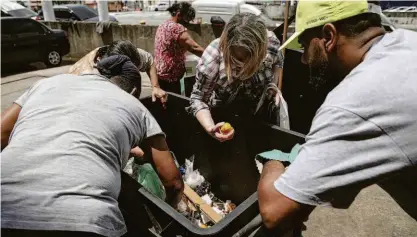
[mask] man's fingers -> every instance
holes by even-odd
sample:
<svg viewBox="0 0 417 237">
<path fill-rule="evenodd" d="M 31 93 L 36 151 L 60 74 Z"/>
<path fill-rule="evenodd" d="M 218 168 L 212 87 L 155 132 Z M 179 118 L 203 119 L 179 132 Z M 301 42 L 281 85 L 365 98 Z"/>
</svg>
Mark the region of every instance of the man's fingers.
<svg viewBox="0 0 417 237">
<path fill-rule="evenodd" d="M 138 147 L 136 147 L 132 149 L 131 149 L 130 153 L 132 157 L 133 156 L 137 158 L 142 158 L 144 155 L 144 153 L 142 149 L 137 146 Z"/>
</svg>

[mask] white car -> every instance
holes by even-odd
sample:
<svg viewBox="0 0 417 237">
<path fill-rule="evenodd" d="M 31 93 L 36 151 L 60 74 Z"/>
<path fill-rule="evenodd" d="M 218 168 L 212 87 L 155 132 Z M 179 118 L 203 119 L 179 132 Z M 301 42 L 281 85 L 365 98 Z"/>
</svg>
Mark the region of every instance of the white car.
<svg viewBox="0 0 417 237">
<path fill-rule="evenodd" d="M 417 12 L 417 7 L 415 6 L 407 6 L 409 7 L 404 6 L 402 7 L 395 7 L 384 10 L 384 12 Z"/>
<path fill-rule="evenodd" d="M 169 4 L 165 2 L 161 2 L 155 5 L 149 6 L 149 10 L 152 11 L 165 11 L 169 8 Z"/>
</svg>

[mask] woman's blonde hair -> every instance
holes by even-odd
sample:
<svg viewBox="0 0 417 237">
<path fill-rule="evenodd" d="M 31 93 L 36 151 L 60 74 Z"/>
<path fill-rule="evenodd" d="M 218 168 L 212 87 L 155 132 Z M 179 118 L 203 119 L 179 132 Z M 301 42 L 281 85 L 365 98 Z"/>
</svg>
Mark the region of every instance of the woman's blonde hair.
<svg viewBox="0 0 417 237">
<path fill-rule="evenodd" d="M 240 13 L 233 16 L 223 31 L 220 40 L 220 49 L 223 55 L 226 73 L 229 80 L 233 80 L 232 70 L 233 71 L 232 65 L 238 66 L 242 69 L 235 76 L 243 80 L 249 78 L 256 73 L 263 61 L 266 55 L 268 43 L 267 30 L 265 23 L 260 17 L 250 13 Z M 234 57 L 232 53 L 232 47 L 241 47 L 249 53 L 248 59 L 243 62 L 241 62 Z"/>
</svg>

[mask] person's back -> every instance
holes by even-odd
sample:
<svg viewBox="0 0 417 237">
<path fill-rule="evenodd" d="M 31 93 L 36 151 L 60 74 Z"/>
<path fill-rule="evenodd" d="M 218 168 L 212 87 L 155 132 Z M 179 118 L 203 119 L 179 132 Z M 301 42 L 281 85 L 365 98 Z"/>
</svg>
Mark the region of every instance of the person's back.
<svg viewBox="0 0 417 237">
<path fill-rule="evenodd" d="M 73 75 L 62 75 L 41 80 L 16 101 L 22 108 L 7 147 L 2 151 L 1 196 L 2 204 L 1 214 L 2 228 L 56 230 L 66 230 L 92 232 L 107 236 L 120 236 L 127 231 L 117 203 L 121 183 L 120 174 L 121 167 L 127 162 L 131 148 L 137 144 L 146 136 L 161 133 L 159 126 L 148 119 L 150 115 L 146 108 L 136 99 L 102 76 L 94 75 L 77 76 Z"/>
<path fill-rule="evenodd" d="M 322 105 L 317 112 L 306 140 L 311 143 L 309 147 L 303 151 L 315 155 L 302 157 L 313 163 L 308 166 L 303 164 L 303 160 L 298 158 L 280 178 L 280 182 L 276 182 L 276 187 L 289 192 L 295 200 L 313 205 L 318 202 L 344 208 L 350 205 L 362 187 L 376 182 L 390 194 L 410 216 L 417 220 L 415 181 L 417 177 L 417 81 L 415 77 L 417 73 L 417 64 L 413 61 L 417 56 L 417 33 L 405 30 L 397 30 L 381 37 L 371 48 L 360 64 L 351 71 L 339 85 L 330 92 Z M 286 185 L 298 188 L 293 190 L 287 190 Z M 303 173 L 303 178 L 295 179 L 299 173 Z M 350 193 L 341 189 L 349 186 Z M 308 199 L 306 190 L 312 193 Z"/>
</svg>

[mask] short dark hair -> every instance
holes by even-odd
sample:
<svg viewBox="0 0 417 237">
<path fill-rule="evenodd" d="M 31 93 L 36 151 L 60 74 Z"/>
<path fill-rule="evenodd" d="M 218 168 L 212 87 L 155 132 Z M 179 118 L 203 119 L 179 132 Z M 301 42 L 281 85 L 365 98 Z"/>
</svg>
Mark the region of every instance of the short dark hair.
<svg viewBox="0 0 417 237">
<path fill-rule="evenodd" d="M 107 45 L 100 47 L 97 51 L 93 60 L 94 63 L 97 63 L 98 59 L 99 58 L 103 58 L 105 55 L 107 51 L 109 46 Z"/>
<path fill-rule="evenodd" d="M 195 10 L 190 3 L 186 2 L 181 2 L 179 3 L 175 3 L 170 7 L 167 10 L 170 12 L 171 16 L 175 16 L 179 11 L 181 17 L 183 17 L 186 21 L 190 21 L 194 20 L 195 16 Z"/>
<path fill-rule="evenodd" d="M 351 37 L 358 35 L 372 27 L 382 27 L 381 20 L 381 16 L 380 18 L 379 14 L 373 13 L 364 13 L 352 17 L 337 21 L 333 23 L 338 31 L 339 31 L 344 35 Z"/>
<path fill-rule="evenodd" d="M 112 81 L 123 90 L 128 93 L 131 93 L 135 87 L 137 83 L 134 82 L 136 81 L 129 78 L 119 75 L 116 76 L 112 76 L 111 78 L 108 78 Z M 141 89 L 139 86 L 139 90 Z"/>
<path fill-rule="evenodd" d="M 130 59 L 127 55 L 111 55 L 102 59 L 97 63 L 96 67 L 100 74 L 112 81 L 122 89 L 129 93 L 136 87 L 140 94 L 141 84 L 141 77 L 138 69 Z"/>
<path fill-rule="evenodd" d="M 115 41 L 110 44 L 107 48 L 105 55 L 106 57 L 116 55 L 124 55 L 130 58 L 130 59 L 136 66 L 140 64 L 140 56 L 138 51 L 136 47 L 130 41 L 126 40 L 118 40 L 120 41 Z"/>
<path fill-rule="evenodd" d="M 376 13 L 365 13 L 337 21 L 332 23 L 340 33 L 348 37 L 353 37 L 358 35 L 372 27 L 382 27 L 381 21 L 381 17 Z M 316 27 L 305 30 L 311 33 L 308 34 L 322 38 L 322 31 L 323 25 L 321 25 Z"/>
</svg>

